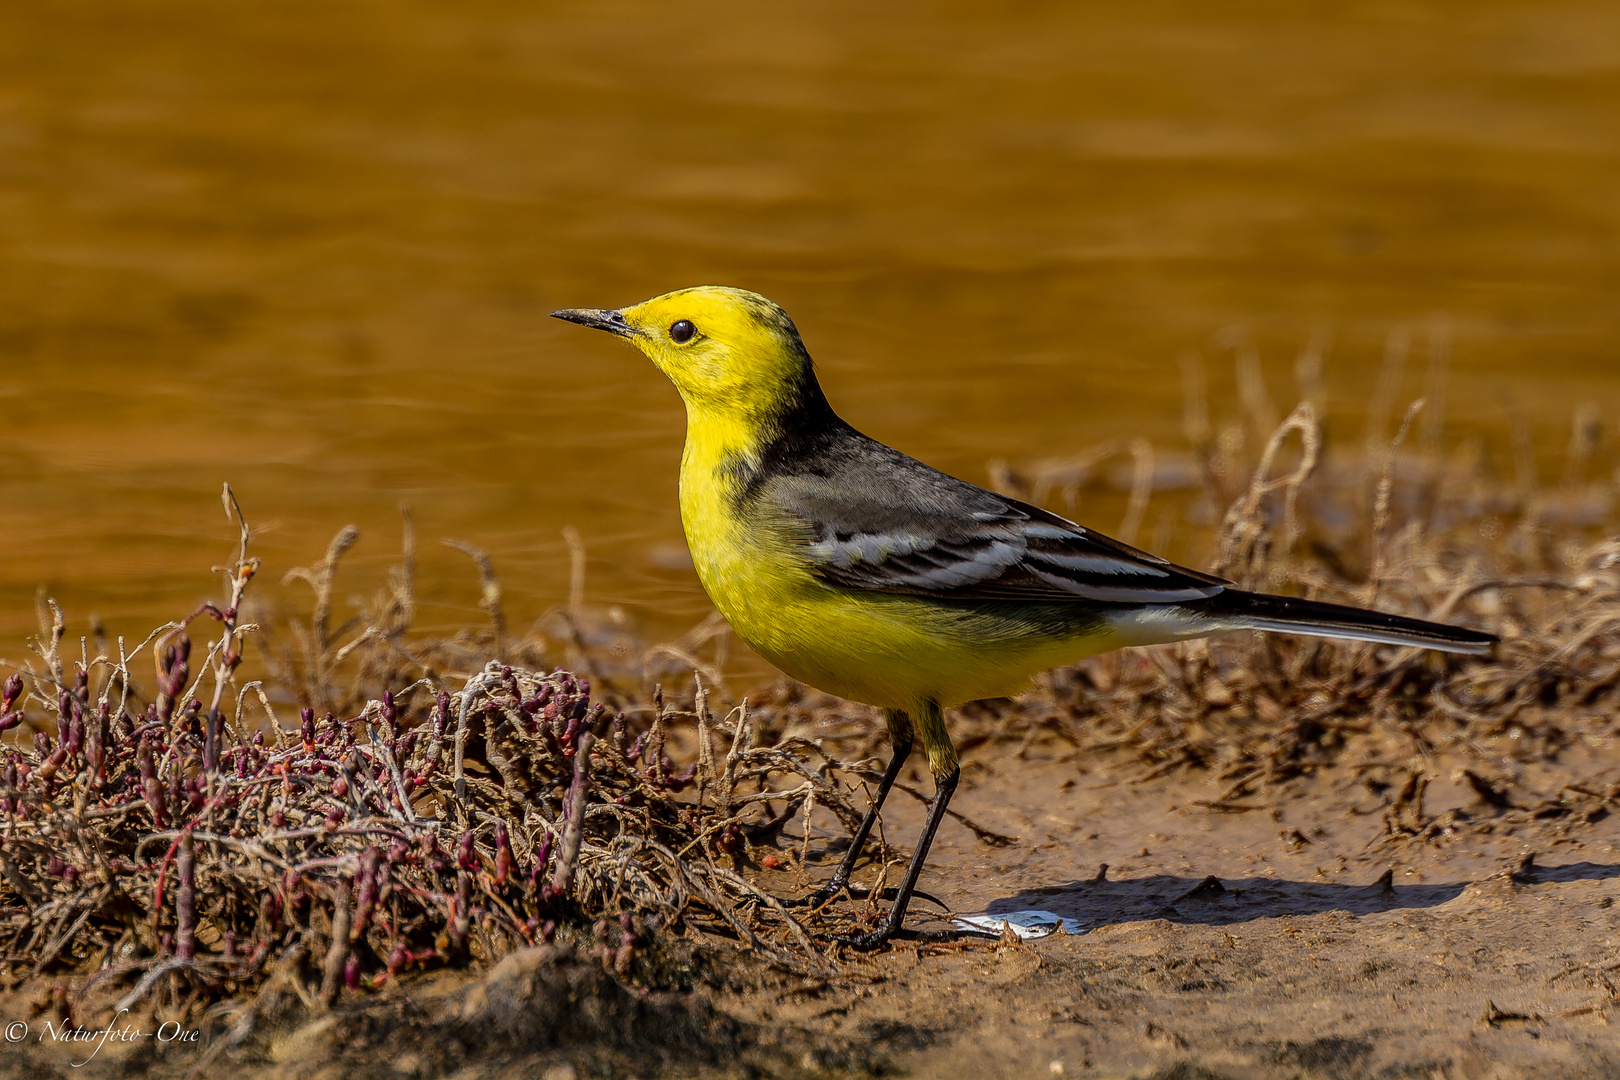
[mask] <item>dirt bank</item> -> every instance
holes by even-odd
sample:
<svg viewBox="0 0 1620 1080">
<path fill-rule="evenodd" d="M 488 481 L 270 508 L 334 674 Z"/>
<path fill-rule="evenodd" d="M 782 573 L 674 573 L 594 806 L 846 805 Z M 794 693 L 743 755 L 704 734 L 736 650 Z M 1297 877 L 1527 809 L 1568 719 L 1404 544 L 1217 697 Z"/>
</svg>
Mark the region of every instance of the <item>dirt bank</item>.
<svg viewBox="0 0 1620 1080">
<path fill-rule="evenodd" d="M 1198 805 L 1216 791 L 1199 773 L 1131 784 L 1126 762 L 1077 773 L 1075 761 L 1021 759 L 1006 749 L 971 759 L 958 806 L 976 825 L 1017 839 L 994 845 L 953 819 L 942 830 L 923 885 L 958 912 L 1049 911 L 1080 920 L 1086 932 L 1021 944 L 901 945 L 869 958 L 842 954 L 823 977 L 785 971 L 669 941 L 666 970 L 683 970 L 687 987 L 648 992 L 622 986 L 582 949 L 554 946 L 514 954 L 483 979 L 443 972 L 323 1014 L 285 990 L 231 1046 L 229 1023 L 212 1033 L 213 1046 L 108 1045 L 83 1069 L 84 1050 L 32 1041 L 3 1050 L 13 1076 L 208 1075 L 327 1077 L 910 1075 L 922 1077 L 1603 1077 L 1620 1067 L 1620 1039 L 1612 1029 L 1620 828 L 1601 804 L 1565 814 L 1489 804 L 1468 782 L 1432 784 L 1425 815 L 1449 824 L 1426 841 L 1389 840 L 1389 814 L 1399 796 L 1344 769 L 1285 786 L 1245 813 L 1216 812 Z M 1543 766 L 1537 782 L 1606 791 L 1602 754 L 1584 750 Z M 920 804 L 900 797 L 885 816 L 888 843 L 903 852 L 920 823 Z M 801 879 L 786 858 L 781 869 L 756 871 L 761 883 L 786 895 Z M 822 874 L 836 851 L 813 848 L 808 880 Z M 5 1016 L 26 1018 L 32 1003 L 13 996 Z"/>
</svg>

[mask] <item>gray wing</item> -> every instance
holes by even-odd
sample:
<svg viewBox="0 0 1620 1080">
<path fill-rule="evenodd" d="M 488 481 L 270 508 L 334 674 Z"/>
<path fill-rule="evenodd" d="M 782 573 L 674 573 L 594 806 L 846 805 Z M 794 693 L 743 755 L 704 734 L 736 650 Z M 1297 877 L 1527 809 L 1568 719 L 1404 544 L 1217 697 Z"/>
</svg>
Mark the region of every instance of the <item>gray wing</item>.
<svg viewBox="0 0 1620 1080">
<path fill-rule="evenodd" d="M 821 581 L 840 588 L 960 599 L 1066 601 L 1154 604 L 1190 601 L 1220 594 L 1230 581 L 1173 564 L 1040 509 L 951 477 L 847 428 L 834 446 L 820 446 L 811 471 L 784 471 L 760 480 L 756 496 L 807 528 L 806 555 Z"/>
</svg>

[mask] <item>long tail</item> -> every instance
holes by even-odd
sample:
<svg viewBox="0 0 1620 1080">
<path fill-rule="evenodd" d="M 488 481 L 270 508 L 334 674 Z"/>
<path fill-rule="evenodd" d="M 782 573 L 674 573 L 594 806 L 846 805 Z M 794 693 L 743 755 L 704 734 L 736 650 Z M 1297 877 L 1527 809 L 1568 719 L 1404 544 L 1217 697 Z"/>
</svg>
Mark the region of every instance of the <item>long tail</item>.
<svg viewBox="0 0 1620 1080">
<path fill-rule="evenodd" d="M 1499 640 L 1495 635 L 1351 606 L 1228 589 L 1207 599 L 1183 606 L 1236 627 L 1379 643 L 1418 646 L 1452 653 L 1486 655 Z"/>
</svg>

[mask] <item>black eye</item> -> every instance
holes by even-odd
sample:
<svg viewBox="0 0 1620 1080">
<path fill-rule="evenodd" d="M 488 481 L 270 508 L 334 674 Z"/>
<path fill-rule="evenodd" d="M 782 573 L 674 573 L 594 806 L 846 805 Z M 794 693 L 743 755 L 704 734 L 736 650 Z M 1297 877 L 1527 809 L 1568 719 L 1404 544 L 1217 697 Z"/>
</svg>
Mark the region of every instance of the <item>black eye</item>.
<svg viewBox="0 0 1620 1080">
<path fill-rule="evenodd" d="M 677 344 L 683 344 L 689 341 L 696 334 L 696 328 L 691 321 L 682 319 L 676 322 L 670 326 L 669 331 L 670 338 Z"/>
</svg>

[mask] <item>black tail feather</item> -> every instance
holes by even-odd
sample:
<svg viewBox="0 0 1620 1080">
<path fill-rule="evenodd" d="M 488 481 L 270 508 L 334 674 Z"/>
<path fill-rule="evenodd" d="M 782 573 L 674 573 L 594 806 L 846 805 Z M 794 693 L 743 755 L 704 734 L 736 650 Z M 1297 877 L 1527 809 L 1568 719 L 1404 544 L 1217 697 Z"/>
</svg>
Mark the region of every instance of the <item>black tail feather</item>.
<svg viewBox="0 0 1620 1080">
<path fill-rule="evenodd" d="M 1488 654 L 1499 639 L 1488 633 L 1351 606 L 1297 598 L 1227 589 L 1210 598 L 1183 606 L 1237 627 L 1428 648 L 1449 652 L 1476 655 Z"/>
</svg>

